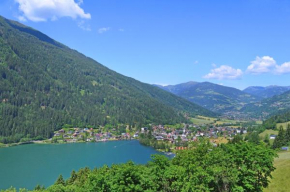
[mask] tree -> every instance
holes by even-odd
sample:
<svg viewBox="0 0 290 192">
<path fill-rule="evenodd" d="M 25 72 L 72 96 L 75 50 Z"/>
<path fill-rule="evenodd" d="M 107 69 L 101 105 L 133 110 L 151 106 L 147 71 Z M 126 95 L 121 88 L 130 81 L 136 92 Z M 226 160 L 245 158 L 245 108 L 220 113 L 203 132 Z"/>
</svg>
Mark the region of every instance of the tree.
<svg viewBox="0 0 290 192">
<path fill-rule="evenodd" d="M 248 137 L 248 141 L 252 143 L 259 144 L 260 140 L 260 138 L 258 132 L 253 132 L 249 134 Z"/>
<path fill-rule="evenodd" d="M 238 143 L 242 141 L 243 141 L 243 136 L 239 134 L 237 135 L 233 136 L 235 137 L 229 142 L 232 143 Z"/>
<path fill-rule="evenodd" d="M 290 141 L 290 124 L 287 124 L 287 127 L 285 135 L 285 141 L 286 145 L 288 145 Z"/>
<path fill-rule="evenodd" d="M 285 134 L 285 129 L 284 131 L 282 124 L 279 129 L 279 130 L 278 134 L 273 143 L 273 149 L 281 148 L 283 145 L 286 145 Z"/>
<path fill-rule="evenodd" d="M 270 140 L 269 139 L 269 135 L 267 133 L 264 138 L 264 142 L 268 144 L 269 144 Z"/>
<path fill-rule="evenodd" d="M 62 175 L 59 175 L 59 176 L 55 183 L 57 185 L 65 185 L 65 181 Z"/>
</svg>

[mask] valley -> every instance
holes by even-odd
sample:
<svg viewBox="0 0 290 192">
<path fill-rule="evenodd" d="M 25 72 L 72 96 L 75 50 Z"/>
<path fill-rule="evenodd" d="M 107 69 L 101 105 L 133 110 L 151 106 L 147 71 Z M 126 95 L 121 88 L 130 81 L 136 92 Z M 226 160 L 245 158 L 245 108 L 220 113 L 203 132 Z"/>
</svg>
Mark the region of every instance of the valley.
<svg viewBox="0 0 290 192">
<path fill-rule="evenodd" d="M 242 90 L 232 87 L 206 81 L 202 82 L 193 81 L 172 85 L 163 85 L 145 83 L 112 70 L 91 58 L 53 39 L 40 31 L 13 20 L 0 16 L 0 192 L 18 191 L 26 192 L 30 190 L 35 192 L 76 191 L 197 191 L 286 191 L 289 166 L 290 124 L 290 87 L 277 85 L 267 86 L 250 86 Z M 207 79 L 230 80 L 239 79 L 244 74 L 241 69 L 235 69 L 229 66 L 212 64 L 213 70 L 202 78 Z M 260 59 L 271 64 L 276 75 L 289 65 L 287 62 L 279 65 L 270 56 L 258 57 L 252 62 L 244 73 L 248 75 Z M 98 29 L 98 37 L 113 29 L 121 34 L 126 30 L 106 27 Z M 216 76 L 217 72 L 226 73 Z M 84 27 L 80 21 L 77 25 Z M 84 3 L 80 1 L 77 5 Z"/>
</svg>

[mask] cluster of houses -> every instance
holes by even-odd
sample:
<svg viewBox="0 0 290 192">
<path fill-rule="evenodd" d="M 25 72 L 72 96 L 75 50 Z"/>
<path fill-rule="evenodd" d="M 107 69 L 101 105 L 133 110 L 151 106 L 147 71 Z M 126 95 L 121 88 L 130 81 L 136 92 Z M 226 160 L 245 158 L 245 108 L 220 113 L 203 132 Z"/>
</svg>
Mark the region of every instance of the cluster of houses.
<svg viewBox="0 0 290 192">
<path fill-rule="evenodd" d="M 210 128 L 205 129 L 196 124 L 188 125 L 184 124 L 184 128 L 180 128 L 178 129 L 174 128 L 166 127 L 162 125 L 152 126 L 151 132 L 154 138 L 159 141 L 167 141 L 172 143 L 181 142 L 196 141 L 199 137 L 218 138 L 218 137 L 231 138 L 235 135 L 239 134 L 243 134 L 247 133 L 247 128 L 235 128 L 228 126 L 214 126 Z M 103 132 L 98 129 L 88 128 L 68 128 L 59 130 L 54 133 L 54 138 L 66 142 L 80 142 L 78 141 L 87 142 L 93 142 L 113 140 L 125 140 L 129 139 L 138 138 L 139 132 L 144 133 L 149 133 L 149 128 L 143 127 L 140 131 L 136 131 L 134 135 L 130 135 L 129 133 L 121 133 L 120 135 L 112 134 L 116 131 L 112 128 L 112 132 Z"/>
<path fill-rule="evenodd" d="M 246 134 L 248 129 L 244 128 L 235 128 L 227 126 L 220 126 L 209 128 L 205 130 L 204 130 L 200 127 L 196 125 L 192 125 L 186 126 L 185 124 L 184 128 L 178 129 L 169 128 L 162 125 L 157 125 L 159 126 L 153 126 L 152 130 L 152 134 L 155 138 L 157 140 L 161 140 L 168 141 L 172 143 L 176 141 L 180 141 L 185 142 L 190 141 L 194 141 L 198 140 L 198 137 L 219 138 L 218 137 L 232 138 L 234 135 L 241 134 Z M 146 132 L 148 128 L 143 128 L 142 127 L 141 132 Z M 191 127 L 192 128 L 187 128 L 187 127 Z"/>
<path fill-rule="evenodd" d="M 116 140 L 131 139 L 131 138 L 130 134 L 126 133 L 122 133 L 121 135 L 115 135 L 110 132 L 101 132 L 92 128 L 71 128 L 69 129 L 62 129 L 54 133 L 54 138 L 63 140 L 64 142 L 68 142 L 68 143 L 81 141 L 88 142 L 108 141 L 109 140 Z"/>
</svg>

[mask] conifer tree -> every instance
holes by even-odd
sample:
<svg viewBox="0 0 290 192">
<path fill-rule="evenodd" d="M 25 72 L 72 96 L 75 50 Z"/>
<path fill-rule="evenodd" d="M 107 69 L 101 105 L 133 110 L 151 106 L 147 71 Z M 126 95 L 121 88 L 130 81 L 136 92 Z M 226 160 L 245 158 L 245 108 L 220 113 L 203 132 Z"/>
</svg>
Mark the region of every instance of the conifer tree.
<svg viewBox="0 0 290 192">
<path fill-rule="evenodd" d="M 285 135 L 285 129 L 284 131 L 283 126 L 280 126 L 278 134 L 274 141 L 273 146 L 274 149 L 279 148 L 280 148 L 284 145 L 286 144 Z"/>
<path fill-rule="evenodd" d="M 57 185 L 65 185 L 65 181 L 62 175 L 59 175 L 59 176 L 56 182 L 54 183 Z"/>
<path fill-rule="evenodd" d="M 288 145 L 290 141 L 290 124 L 288 124 L 287 127 L 285 135 L 285 144 Z"/>
</svg>

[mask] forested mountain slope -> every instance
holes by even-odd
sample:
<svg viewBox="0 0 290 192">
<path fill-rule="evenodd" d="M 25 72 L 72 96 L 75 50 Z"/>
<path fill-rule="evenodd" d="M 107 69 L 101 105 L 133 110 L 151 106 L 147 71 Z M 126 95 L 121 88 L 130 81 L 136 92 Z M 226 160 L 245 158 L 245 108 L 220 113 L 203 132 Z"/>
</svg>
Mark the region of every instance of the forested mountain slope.
<svg viewBox="0 0 290 192">
<path fill-rule="evenodd" d="M 64 124 L 70 124 L 74 126 L 90 126 L 127 124 L 140 126 L 149 123 L 174 123 L 187 121 L 181 113 L 185 112 L 194 115 L 202 115 L 211 116 L 216 114 L 201 107 L 151 85 L 145 84 L 112 71 L 95 61 L 57 42 L 40 32 L 14 21 L 8 20 L 0 16 L 0 136 L 5 137 L 13 136 L 13 138 L 30 137 L 50 137 L 53 130 L 59 129 Z"/>
<path fill-rule="evenodd" d="M 244 113 L 249 115 L 248 116 L 260 118 L 265 119 L 273 115 L 274 115 L 285 112 L 285 111 L 290 109 L 290 91 L 288 91 L 284 93 L 283 94 L 274 96 L 270 98 L 264 99 L 262 101 L 252 104 L 247 105 L 243 108 L 240 111 Z"/>
<path fill-rule="evenodd" d="M 277 127 L 277 123 L 285 123 L 290 121 L 290 109 L 287 110 L 283 112 L 278 113 L 280 114 L 274 115 L 272 116 L 263 122 L 263 126 L 268 129 L 275 129 Z"/>
<path fill-rule="evenodd" d="M 255 102 L 260 99 L 257 97 L 241 91 L 235 88 L 219 85 L 208 82 L 200 82 L 202 83 L 194 82 L 181 83 L 183 84 L 164 86 L 158 86 L 161 88 L 175 94 L 188 100 L 199 105 L 216 112 L 222 113 L 239 110 L 241 108 L 246 104 Z"/>
</svg>

